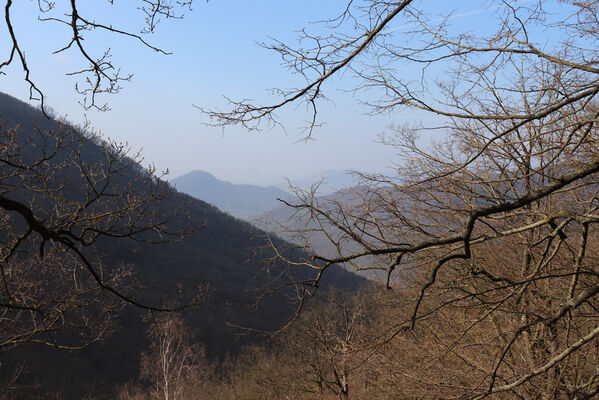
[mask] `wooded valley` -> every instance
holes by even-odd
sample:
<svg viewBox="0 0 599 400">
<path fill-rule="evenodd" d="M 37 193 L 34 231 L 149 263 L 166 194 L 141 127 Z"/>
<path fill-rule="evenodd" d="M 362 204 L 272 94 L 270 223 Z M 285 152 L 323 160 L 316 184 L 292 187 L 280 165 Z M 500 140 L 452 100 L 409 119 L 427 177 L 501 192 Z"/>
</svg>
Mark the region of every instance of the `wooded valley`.
<svg viewBox="0 0 599 400">
<path fill-rule="evenodd" d="M 227 107 L 194 106 L 214 127 L 262 132 L 284 126 L 290 108 L 303 115 L 302 138 L 315 139 L 324 125 L 320 111 L 343 92 L 363 107 L 372 121 L 383 114 L 394 120 L 383 133 L 365 131 L 396 152 L 392 172 L 355 172 L 356 184 L 322 197 L 317 186 L 291 188 L 292 193 L 259 229 L 173 188 L 156 169 L 142 167 L 141 158 L 126 145 L 102 138 L 88 125 L 52 117 L 43 90 L 34 79 L 11 18 L 12 0 L 5 1 L 5 26 L 12 50 L 0 67 L 0 73 L 18 66 L 37 108 L 1 93 L 0 103 L 0 399 L 154 399 L 590 399 L 599 396 L 599 137 L 599 114 L 599 1 L 489 1 L 467 11 L 461 2 L 454 11 L 432 2 L 363 0 L 344 2 L 337 15 L 327 16 L 297 33 L 297 41 L 272 40 L 259 45 L 275 54 L 297 80 L 265 97 L 226 97 Z M 67 29 L 66 43 L 55 52 L 76 56 L 86 66 L 66 73 L 78 80 L 74 91 L 84 109 L 109 111 L 101 102 L 131 80 L 110 59 L 110 49 L 91 57 L 95 47 L 82 39 L 103 31 L 116 43 L 129 38 L 143 48 L 166 54 L 148 41 L 160 21 L 183 19 L 192 1 L 138 1 L 136 10 L 144 15 L 142 31 L 125 30 L 89 17 L 94 9 L 73 1 L 38 3 L 40 19 Z M 106 6 L 123 11 L 125 6 L 110 2 Z"/>
</svg>

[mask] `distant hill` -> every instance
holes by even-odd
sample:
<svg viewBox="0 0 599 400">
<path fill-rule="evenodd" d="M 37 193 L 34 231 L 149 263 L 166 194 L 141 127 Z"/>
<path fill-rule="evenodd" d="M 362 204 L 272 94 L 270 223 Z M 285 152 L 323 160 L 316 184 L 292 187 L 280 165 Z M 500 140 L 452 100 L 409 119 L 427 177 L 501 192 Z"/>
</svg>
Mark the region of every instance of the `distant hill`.
<svg viewBox="0 0 599 400">
<path fill-rule="evenodd" d="M 314 185 L 318 185 L 317 193 L 321 196 L 327 195 L 356 185 L 359 181 L 353 171 L 348 169 L 344 170 L 329 169 L 324 171 L 308 175 L 303 177 L 291 178 L 287 181 L 282 181 L 276 184 L 275 186 L 282 189 L 287 190 L 290 183 L 293 187 L 297 187 L 305 190 L 309 189 Z"/>
<path fill-rule="evenodd" d="M 309 221 L 308 213 L 283 204 L 269 211 L 253 217 L 248 221 L 265 231 L 273 233 L 287 241 L 304 247 L 307 240 L 313 252 L 323 257 L 334 258 L 338 256 L 336 248 L 331 243 L 328 237 L 320 231 L 321 227 L 317 224 Z M 322 209 L 333 208 L 339 204 L 343 204 L 350 208 L 352 204 L 361 204 L 361 197 L 356 193 L 360 193 L 360 186 L 356 185 L 325 195 L 315 197 L 314 202 L 320 205 Z M 365 270 L 356 273 L 368 279 L 378 281 L 385 281 L 387 276 L 384 271 L 370 270 Z M 345 251 L 356 252 L 362 250 L 353 241 L 345 241 Z M 360 266 L 372 265 L 376 260 L 372 257 L 362 257 L 359 262 Z M 322 221 L 324 226 L 332 237 L 340 232 L 335 227 Z M 354 267 L 350 265 L 343 266 L 349 271 L 354 271 Z"/>
<path fill-rule="evenodd" d="M 198 341 L 204 344 L 209 358 L 219 358 L 235 353 L 243 346 L 260 340 L 259 336 L 242 333 L 229 324 L 269 330 L 278 328 L 289 318 L 294 308 L 288 293 L 278 292 L 263 299 L 256 312 L 248 304 L 281 270 L 282 266 L 272 265 L 266 268 L 263 260 L 272 256 L 262 230 L 222 212 L 215 207 L 182 193 L 176 193 L 159 205 L 164 209 L 177 209 L 184 205 L 188 211 L 188 223 L 204 228 L 180 242 L 161 244 L 140 243 L 130 240 L 104 238 L 94 245 L 94 254 L 101 256 L 104 264 L 108 266 L 124 263 L 132 266 L 145 300 L 168 295 L 176 298 L 180 284 L 192 289 L 199 284 L 206 283 L 215 290 L 210 298 L 198 308 L 187 311 L 183 314 Z M 118 329 L 102 343 L 96 343 L 82 351 L 60 351 L 36 345 L 25 345 L 0 354 L 0 375 L 9 373 L 10 366 L 24 366 L 20 377 L 35 393 L 24 398 L 50 398 L 43 394 L 61 392 L 53 398 L 81 399 L 92 390 L 94 394 L 109 393 L 105 398 L 113 398 L 109 391 L 138 376 L 140 352 L 147 347 L 147 325 L 142 319 L 140 310 L 129 306 L 117 320 Z M 0 92 L 0 118 L 4 129 L 20 126 L 17 134 L 27 136 L 35 129 L 56 129 L 56 122 L 46 119 L 39 110 Z M 335 287 L 345 290 L 353 290 L 366 281 L 336 266 L 328 271 L 320 288 Z M 82 156 L 94 161 L 101 153 L 103 147 L 89 140 Z M 295 269 L 290 273 L 300 279 L 313 276 L 314 271 Z M 248 201 L 253 196 L 236 192 L 240 202 Z M 208 181 L 207 173 L 190 175 L 190 183 L 202 176 Z M 290 257 L 301 258 L 307 255 L 294 249 Z M 285 192 L 271 188 L 272 197 L 283 196 Z M 276 245 L 285 246 L 285 242 L 275 238 Z M 70 188 L 76 195 L 77 188 Z"/>
<path fill-rule="evenodd" d="M 209 173 L 201 170 L 196 170 L 171 180 L 170 181 L 179 191 L 216 206 L 221 210 L 229 213 L 234 216 L 241 218 L 246 218 L 273 209 L 281 203 L 276 198 L 288 199 L 289 193 L 281 189 L 274 186 L 263 187 L 255 185 L 243 184 L 233 184 L 229 182 L 219 180 Z"/>
</svg>

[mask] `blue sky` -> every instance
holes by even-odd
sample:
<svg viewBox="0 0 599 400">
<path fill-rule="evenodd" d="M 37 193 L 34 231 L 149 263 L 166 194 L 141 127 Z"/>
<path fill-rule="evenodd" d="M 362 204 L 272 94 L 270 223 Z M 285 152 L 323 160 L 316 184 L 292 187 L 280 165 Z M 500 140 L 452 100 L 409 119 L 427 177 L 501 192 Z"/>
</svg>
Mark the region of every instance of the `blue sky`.
<svg viewBox="0 0 599 400">
<path fill-rule="evenodd" d="M 281 115 L 287 132 L 277 128 L 258 133 L 250 133 L 237 128 L 220 129 L 205 126 L 208 118 L 192 105 L 208 108 L 225 105 L 223 95 L 238 99 L 246 98 L 267 99 L 269 87 L 295 87 L 302 82 L 280 66 L 280 57 L 259 47 L 255 43 L 273 37 L 288 42 L 294 41 L 298 30 L 315 20 L 334 16 L 343 10 L 345 1 L 322 1 L 212 0 L 207 3 L 198 1 L 184 19 L 165 23 L 148 39 L 154 44 L 172 52 L 169 56 L 160 55 L 125 38 L 93 33 L 86 36 L 86 42 L 97 54 L 108 46 L 112 49 L 114 63 L 135 76 L 118 95 L 106 97 L 112 110 L 108 112 L 83 111 L 73 90 L 74 80 L 64 74 L 83 65 L 75 53 L 50 54 L 68 41 L 68 32 L 59 24 L 37 22 L 36 2 L 15 2 L 13 16 L 16 33 L 26 50 L 33 78 L 47 95 L 48 103 L 60 114 L 75 122 L 87 119 L 106 136 L 118 141 L 128 142 L 134 150 L 142 149 L 146 165 L 152 163 L 161 170 L 169 168 L 172 178 L 197 168 L 209 171 L 219 178 L 236 183 L 270 184 L 280 181 L 282 177 L 299 177 L 327 169 L 353 169 L 365 171 L 388 172 L 395 158 L 395 151 L 378 143 L 375 138 L 391 123 L 406 122 L 418 117 L 408 113 L 373 117 L 348 94 L 335 90 L 329 93 L 333 103 L 323 103 L 319 114 L 326 125 L 318 130 L 310 142 L 298 142 L 303 136 L 297 128 L 306 115 L 303 108 L 285 110 Z M 81 1 L 80 12 L 98 21 L 137 31 L 141 25 L 141 16 L 133 1 L 115 1 L 114 7 L 103 1 Z M 0 80 L 0 90 L 26 101 L 27 88 L 19 68 L 13 67 Z M 465 23 L 472 23 L 478 18 L 479 2 L 462 1 Z M 352 83 L 346 75 L 335 83 L 341 86 Z M 0 35 L 5 41 L 7 32 L 1 30 Z M 2 48 L 9 49 L 4 41 Z"/>
</svg>

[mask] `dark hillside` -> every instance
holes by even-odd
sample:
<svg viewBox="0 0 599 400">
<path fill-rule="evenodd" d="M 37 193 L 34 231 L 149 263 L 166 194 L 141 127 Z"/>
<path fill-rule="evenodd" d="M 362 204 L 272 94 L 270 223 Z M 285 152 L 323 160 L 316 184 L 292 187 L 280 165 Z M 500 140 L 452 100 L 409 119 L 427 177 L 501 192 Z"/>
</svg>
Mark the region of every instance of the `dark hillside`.
<svg viewBox="0 0 599 400">
<path fill-rule="evenodd" d="M 177 300 L 179 287 L 192 293 L 198 285 L 208 284 L 213 291 L 208 300 L 197 307 L 183 312 L 195 335 L 196 340 L 204 344 L 208 356 L 213 359 L 237 352 L 241 346 L 260 340 L 259 336 L 246 334 L 228 326 L 237 325 L 269 330 L 275 329 L 288 320 L 295 307 L 288 297 L 293 292 L 277 292 L 263 300 L 256 311 L 252 311 L 253 299 L 286 267 L 274 264 L 266 265 L 263 260 L 272 256 L 265 241 L 263 232 L 251 225 L 221 212 L 216 207 L 181 193 L 175 193 L 157 206 L 162 210 L 187 209 L 188 218 L 183 224 L 203 227 L 195 233 L 178 242 L 159 244 L 142 243 L 126 239 L 100 238 L 89 252 L 89 256 L 98 257 L 108 269 L 123 263 L 132 268 L 139 283 L 138 299 L 154 303 L 165 298 Z M 137 376 L 140 352 L 147 346 L 146 334 L 147 326 L 142 317 L 147 313 L 129 305 L 120 316 L 110 337 L 81 351 L 61 351 L 36 345 L 24 345 L 0 354 L 0 378 L 10 373 L 10 366 L 24 365 L 21 381 L 31 384 L 32 390 L 26 397 L 47 398 L 47 393 L 58 392 L 60 398 L 78 399 L 89 393 L 95 399 Z M 20 125 L 18 134 L 25 138 L 36 128 L 51 129 L 57 127 L 56 122 L 48 120 L 37 110 L 4 94 L 0 94 L 0 117 L 5 128 Z M 364 280 L 340 268 L 336 268 L 327 275 L 325 285 L 352 290 L 363 284 Z M 90 163 L 100 159 L 103 150 L 98 140 L 84 143 L 81 153 Z M 293 269 L 287 279 L 307 279 L 314 275 L 314 270 Z M 69 188 L 69 195 L 75 198 L 79 196 L 76 185 Z M 23 192 L 14 196 L 34 196 L 30 193 Z M 298 251 L 294 257 L 306 256 Z M 125 184 L 127 175 L 120 178 Z"/>
</svg>

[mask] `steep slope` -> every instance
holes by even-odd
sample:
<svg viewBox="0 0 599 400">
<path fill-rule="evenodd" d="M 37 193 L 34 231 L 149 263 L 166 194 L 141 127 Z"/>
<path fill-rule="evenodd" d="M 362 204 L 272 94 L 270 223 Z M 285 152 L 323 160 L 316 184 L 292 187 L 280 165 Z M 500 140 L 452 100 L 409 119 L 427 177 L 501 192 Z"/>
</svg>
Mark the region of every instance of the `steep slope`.
<svg viewBox="0 0 599 400">
<path fill-rule="evenodd" d="M 201 284 L 208 284 L 213 291 L 210 297 L 197 308 L 188 310 L 183 313 L 198 341 L 204 344 L 209 358 L 217 358 L 236 353 L 241 346 L 255 342 L 261 338 L 230 327 L 234 325 L 269 330 L 278 328 L 291 316 L 295 306 L 291 298 L 293 291 L 278 291 L 262 300 L 258 308 L 252 312 L 255 299 L 285 267 L 277 264 L 266 265 L 264 260 L 273 256 L 263 232 L 251 225 L 221 212 L 215 207 L 182 193 L 176 193 L 159 205 L 162 210 L 187 208 L 188 218 L 186 224 L 203 227 L 198 231 L 179 242 L 160 244 L 141 243 L 125 239 L 103 238 L 93 246 L 93 253 L 108 267 L 125 263 L 131 267 L 139 283 L 139 299 L 151 301 L 167 296 L 176 299 L 181 286 L 190 291 Z M 148 315 L 135 307 L 128 307 L 120 316 L 111 335 L 101 343 L 95 343 L 82 351 L 65 352 L 36 345 L 28 345 L 0 354 L 0 377 L 10 373 L 10 366 L 24 366 L 20 379 L 33 391 L 26 394 L 25 398 L 44 398 L 49 393 L 60 393 L 56 397 L 78 399 L 92 392 L 98 398 L 107 393 L 106 398 L 111 398 L 110 392 L 122 383 L 137 377 L 140 352 L 147 347 L 147 325 L 141 316 Z M 57 123 L 48 120 L 37 110 L 11 97 L 0 94 L 0 117 L 5 128 L 19 126 L 18 135 L 29 135 L 33 129 L 53 129 Z M 330 270 L 323 285 L 353 290 L 363 283 L 362 279 L 339 268 Z M 86 142 L 81 155 L 93 162 L 103 150 L 98 144 Z M 309 279 L 315 272 L 294 268 L 291 279 Z M 289 256 L 300 258 L 306 255 L 296 251 Z M 278 246 L 285 246 L 284 241 L 274 240 Z M 76 198 L 78 188 L 70 188 Z"/>
<path fill-rule="evenodd" d="M 273 208 L 280 204 L 277 200 L 277 198 L 287 199 L 290 194 L 274 186 L 264 187 L 246 184 L 242 184 L 236 185 L 229 182 L 219 180 L 209 173 L 201 170 L 196 170 L 176 178 L 170 181 L 180 192 L 186 193 L 196 198 L 214 205 L 223 211 L 227 212 L 236 217 L 245 218 L 264 212 Z"/>
</svg>

